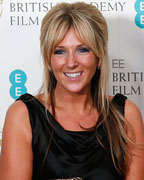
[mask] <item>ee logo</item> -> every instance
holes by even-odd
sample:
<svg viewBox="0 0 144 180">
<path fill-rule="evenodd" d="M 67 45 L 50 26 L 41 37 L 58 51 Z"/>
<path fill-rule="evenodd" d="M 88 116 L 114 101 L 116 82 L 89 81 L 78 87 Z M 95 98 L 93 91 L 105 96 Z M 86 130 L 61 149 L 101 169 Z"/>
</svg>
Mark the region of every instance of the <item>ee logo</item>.
<svg viewBox="0 0 144 180">
<path fill-rule="evenodd" d="M 25 86 L 26 80 L 27 82 L 27 77 L 24 71 L 20 70 L 16 70 L 12 71 L 9 77 L 10 82 L 12 85 L 10 89 L 10 94 L 13 99 L 16 99 L 23 94 L 27 92 L 27 88 Z"/>
<path fill-rule="evenodd" d="M 135 4 L 135 9 L 137 13 L 135 17 L 135 21 L 136 25 L 140 28 L 144 28 L 144 0 L 137 0 Z"/>
</svg>

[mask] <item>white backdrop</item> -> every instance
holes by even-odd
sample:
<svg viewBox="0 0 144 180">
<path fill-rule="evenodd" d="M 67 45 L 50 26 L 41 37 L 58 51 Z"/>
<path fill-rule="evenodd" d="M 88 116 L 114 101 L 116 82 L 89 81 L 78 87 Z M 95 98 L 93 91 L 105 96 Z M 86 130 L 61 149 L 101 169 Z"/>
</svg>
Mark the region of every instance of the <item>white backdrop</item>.
<svg viewBox="0 0 144 180">
<path fill-rule="evenodd" d="M 0 58 L 0 101 L 0 130 L 2 130 L 6 112 L 10 104 L 14 102 L 17 97 L 26 92 L 36 94 L 42 82 L 42 73 L 43 69 L 41 59 L 39 44 L 40 27 L 42 18 L 50 8 L 58 2 L 62 2 L 63 1 L 45 0 L 0 0 Z M 144 117 L 143 105 L 144 107 L 144 0 L 92 0 L 87 0 L 85 2 L 94 4 L 104 15 L 107 21 L 109 29 L 109 49 L 110 69 L 109 90 L 109 94 L 113 95 L 119 92 L 126 95 L 131 100 L 135 102 L 139 107 Z M 73 2 L 72 0 L 67 2 Z"/>
</svg>

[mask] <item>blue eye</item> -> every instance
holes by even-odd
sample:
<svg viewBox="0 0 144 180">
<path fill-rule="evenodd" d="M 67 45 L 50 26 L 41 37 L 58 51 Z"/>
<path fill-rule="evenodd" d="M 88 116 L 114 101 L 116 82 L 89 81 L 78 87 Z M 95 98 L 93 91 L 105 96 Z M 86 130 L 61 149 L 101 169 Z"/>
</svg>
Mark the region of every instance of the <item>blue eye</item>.
<svg viewBox="0 0 144 180">
<path fill-rule="evenodd" d="M 78 53 L 85 53 L 90 52 L 90 49 L 85 47 L 81 47 L 76 50 Z"/>
<path fill-rule="evenodd" d="M 56 49 L 58 50 L 54 50 L 54 54 L 59 55 L 61 55 L 65 53 L 65 51 L 60 49 Z"/>
</svg>

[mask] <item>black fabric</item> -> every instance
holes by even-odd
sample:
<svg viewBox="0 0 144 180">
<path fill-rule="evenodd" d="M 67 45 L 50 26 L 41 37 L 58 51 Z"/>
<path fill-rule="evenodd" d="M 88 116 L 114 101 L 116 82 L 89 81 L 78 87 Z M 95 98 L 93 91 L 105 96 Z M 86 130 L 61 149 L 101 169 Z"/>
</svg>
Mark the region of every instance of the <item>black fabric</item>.
<svg viewBox="0 0 144 180">
<path fill-rule="evenodd" d="M 127 98 L 127 97 L 121 94 L 117 93 L 114 97 L 112 101 L 112 102 L 115 107 L 117 107 L 117 108 L 124 116 L 124 111 L 125 101 Z"/>
<path fill-rule="evenodd" d="M 33 163 L 33 180 L 46 180 L 55 179 L 70 178 L 79 177 L 84 180 L 123 180 L 124 178 L 118 174 L 113 164 L 109 149 L 105 150 L 97 141 L 93 131 L 73 131 L 65 130 L 54 118 L 48 110 L 46 115 L 45 107 L 33 96 L 29 94 L 24 94 L 17 100 L 22 100 L 26 105 L 28 109 L 32 131 L 33 137 L 32 142 L 32 146 L 34 158 Z M 124 108 L 126 97 L 120 94 L 117 94 L 112 101 L 117 107 L 119 107 L 121 112 L 124 113 Z M 108 142 L 107 136 L 102 125 L 98 127 L 98 131 L 101 135 L 102 140 L 106 146 Z M 51 143 L 49 144 L 51 137 L 52 130 L 54 130 Z M 50 144 L 50 147 L 47 156 L 46 155 L 47 149 Z M 50 124 L 54 127 L 53 129 Z M 47 115 L 49 120 L 47 120 Z"/>
</svg>

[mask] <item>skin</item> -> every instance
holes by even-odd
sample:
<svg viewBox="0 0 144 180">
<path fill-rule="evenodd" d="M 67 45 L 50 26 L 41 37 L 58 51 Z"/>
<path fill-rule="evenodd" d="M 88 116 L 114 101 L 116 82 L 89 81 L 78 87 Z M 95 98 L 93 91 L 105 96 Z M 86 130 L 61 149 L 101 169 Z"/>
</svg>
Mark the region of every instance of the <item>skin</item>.
<svg viewBox="0 0 144 180">
<path fill-rule="evenodd" d="M 143 123 L 141 114 L 139 108 L 132 102 L 128 100 L 126 101 L 125 112 L 125 117 L 126 119 L 129 123 L 133 129 L 134 130 L 135 138 L 131 137 L 131 133 L 129 132 L 127 132 L 128 136 L 135 142 L 140 145 L 137 148 L 136 146 L 128 148 L 128 149 L 132 155 L 131 155 L 130 159 L 127 163 L 127 171 L 125 180 L 140 180 L 144 179 L 144 125 Z"/>
<path fill-rule="evenodd" d="M 57 45 L 52 53 L 51 58 L 51 66 L 54 74 L 57 80 L 57 84 L 56 91 L 59 90 L 63 92 L 64 94 L 67 93 L 72 94 L 70 93 L 86 94 L 88 93 L 89 97 L 90 95 L 90 91 L 89 93 L 91 80 L 95 73 L 97 65 L 97 61 L 95 56 L 91 50 L 79 40 L 76 36 L 73 28 L 71 28 L 67 33 L 65 37 L 61 42 L 61 43 Z M 66 76 L 66 73 L 78 73 L 80 71 L 81 75 L 74 78 L 75 77 L 70 77 Z"/>
<path fill-rule="evenodd" d="M 90 87 L 90 83 L 94 73 L 97 66 L 97 60 L 91 51 L 88 52 L 78 53 L 78 47 L 82 47 L 82 43 L 75 35 L 75 34 L 72 28 L 67 34 L 63 40 L 55 49 L 56 50 L 62 48 L 65 52 L 63 55 L 52 53 L 51 61 L 51 65 L 55 76 L 58 82 L 56 88 L 54 92 L 54 98 L 56 106 L 56 119 L 64 129 L 75 131 L 80 131 L 84 130 L 79 125 L 85 128 L 88 128 L 92 126 L 96 123 L 98 115 L 97 109 L 91 108 Z M 32 144 L 32 132 L 27 108 L 23 102 L 17 101 L 9 107 L 6 117 L 3 131 L 3 135 L 2 150 L 0 160 L 0 179 L 5 180 L 32 180 L 32 170 L 33 156 L 31 142 Z M 128 148 L 132 153 L 137 155 L 131 155 L 131 160 L 127 162 L 127 171 L 125 180 L 140 180 L 144 179 L 144 145 L 142 145 L 140 149 L 135 147 L 130 147 Z M 125 112 L 125 117 L 132 127 L 135 133 L 135 139 L 132 139 L 137 143 L 144 142 L 144 128 L 142 119 L 141 114 L 137 106 L 132 102 L 126 99 Z M 82 76 L 74 79 L 66 77 L 64 72 L 82 72 Z M 40 102 L 44 104 L 44 95 L 42 94 L 36 97 Z M 51 113 L 51 107 L 50 102 L 48 108 Z M 132 138 L 129 131 L 127 131 L 128 136 Z M 109 97 L 110 102 L 113 97 Z"/>
<path fill-rule="evenodd" d="M 63 127 L 70 130 L 82 130 L 79 124 L 87 128 L 93 126 L 96 122 L 98 114 L 96 109 L 91 109 L 91 103 L 92 105 L 90 94 L 90 88 L 91 80 L 95 73 L 97 65 L 97 59 L 91 50 L 78 39 L 72 27 L 67 33 L 63 40 L 55 48 L 51 56 L 51 66 L 54 74 L 57 80 L 57 85 L 54 94 L 55 98 L 56 110 L 56 118 Z M 80 72 L 80 76 L 74 77 L 70 77 L 66 76 L 66 73 L 72 74 Z M 77 112 L 76 114 L 72 112 Z M 82 118 L 82 123 L 81 121 Z"/>
</svg>

